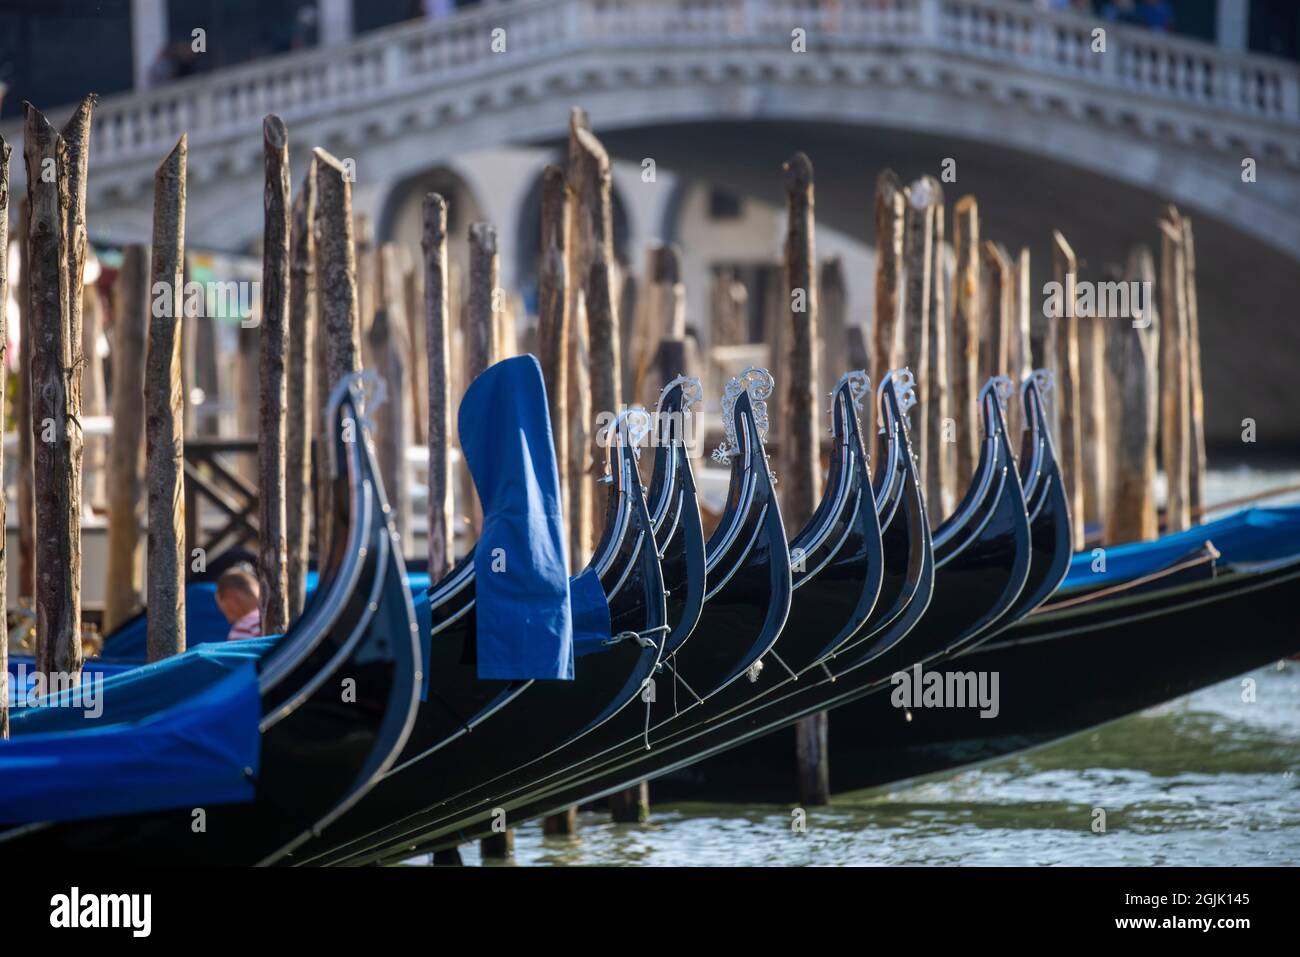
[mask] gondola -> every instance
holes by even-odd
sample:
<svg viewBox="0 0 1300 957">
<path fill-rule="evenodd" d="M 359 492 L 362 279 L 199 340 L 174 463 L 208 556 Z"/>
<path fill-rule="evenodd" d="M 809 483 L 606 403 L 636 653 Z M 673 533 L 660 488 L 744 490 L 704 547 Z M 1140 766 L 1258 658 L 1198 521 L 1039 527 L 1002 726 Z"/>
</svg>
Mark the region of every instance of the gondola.
<svg viewBox="0 0 1300 957">
<path fill-rule="evenodd" d="M 950 663 L 953 671 L 999 675 L 997 715 L 982 718 L 978 708 L 898 709 L 887 694 L 873 695 L 835 712 L 830 725 L 830 764 L 836 791 L 858 790 L 975 765 L 1055 742 L 1272 663 L 1300 651 L 1294 624 L 1300 612 L 1300 560 L 1293 558 L 1231 566 L 1199 562 L 1202 575 L 1154 591 L 1131 594 L 1032 615 Z M 656 797 L 661 800 L 785 801 L 793 798 L 791 776 L 792 732 L 786 729 L 656 781 Z"/>
<path fill-rule="evenodd" d="M 846 374 L 831 394 L 832 448 L 825 494 L 804 528 L 790 542 L 792 600 L 788 622 L 773 648 L 748 672 L 746 681 L 737 681 L 651 730 L 644 741 L 608 754 L 533 785 L 535 791 L 630 761 L 645 760 L 647 750 L 661 750 L 694 736 L 710 723 L 752 703 L 805 673 L 826 653 L 864 628 L 871 618 L 884 576 L 883 545 L 871 476 L 862 445 L 856 409 L 870 387 L 864 372 Z M 899 539 L 899 560 L 894 563 L 901 582 L 894 592 L 911 597 L 916 587 L 904 587 L 910 555 L 923 550 L 922 537 L 900 517 L 899 522 L 910 535 Z M 891 466 L 909 459 L 895 429 L 890 431 L 884 458 Z M 506 808 L 517 795 L 497 796 Z M 891 491 L 895 497 L 904 493 L 901 484 Z"/>
<path fill-rule="evenodd" d="M 346 845 L 434 801 L 449 800 L 476 784 L 485 775 L 499 774 L 611 722 L 620 727 L 635 727 L 639 721 L 631 705 L 658 663 L 667 628 L 665 599 L 659 560 L 624 415 L 615 426 L 610 449 L 612 472 L 605 530 L 591 567 L 571 582 L 576 680 L 498 680 L 482 677 L 479 658 L 485 647 L 476 622 L 484 612 L 483 593 L 495 572 L 472 554 L 434 591 L 431 660 L 442 670 L 429 687 L 407 748 L 383 781 L 344 823 L 302 849 L 289 864 L 312 860 L 335 846 Z M 526 356 L 497 363 L 473 382 L 461 407 L 461 435 L 480 430 L 478 419 L 491 420 L 507 444 L 523 441 L 520 458 L 504 464 L 508 472 L 529 465 L 550 478 L 549 495 L 558 489 L 541 373 L 535 357 Z M 535 497 L 512 485 L 504 496 L 496 496 L 489 485 L 501 472 L 502 463 L 466 455 L 484 501 L 484 534 L 498 511 L 507 516 Z M 518 622 L 516 642 L 542 641 L 525 621 Z M 479 434 L 467 452 L 473 453 L 495 441 Z M 480 539 L 476 556 L 502 550 Z M 535 553 L 514 556 L 523 565 L 539 560 Z M 526 580 L 515 578 L 509 587 L 527 589 Z M 550 534 L 565 534 L 557 516 Z M 604 609 L 603 620 L 593 621 L 593 608 Z"/>
<path fill-rule="evenodd" d="M 895 646 L 914 655 L 916 660 L 931 659 L 974 638 L 1013 605 L 1029 577 L 1030 532 L 1023 494 L 1013 463 L 1001 411 L 1010 384 L 1002 378 L 991 381 L 980 393 L 986 436 L 972 488 L 955 514 L 936 531 L 945 570 L 935 574 L 934 595 L 947 594 L 956 602 L 967 592 L 964 608 L 969 620 L 963 627 L 959 615 L 919 616 L 919 624 L 906 626 L 902 642 L 879 643 L 879 632 L 857 641 L 856 655 L 842 656 L 840 674 L 772 697 L 672 749 L 661 749 L 652 756 L 533 797 L 516 814 L 531 817 L 617 789 L 656 771 L 690 763 L 701 754 L 718 750 L 817 710 L 817 703 L 827 697 L 847 701 L 873 690 L 899 666 L 888 663 Z M 905 406 L 893 388 L 910 380 L 901 372 L 889 374 L 881 389 L 882 422 L 896 423 L 906 438 Z M 417 849 L 424 850 L 465 840 L 481 831 L 481 822 L 442 836 L 427 835 Z M 917 492 L 917 516 L 924 524 L 924 507 Z M 913 643 L 914 632 L 929 628 L 917 643 Z M 911 472 L 910 448 L 903 476 Z M 379 859 L 398 860 L 399 852 Z"/>
<path fill-rule="evenodd" d="M 365 431 L 363 378 L 356 375 L 335 387 L 328 413 L 339 544 L 327 564 L 327 583 L 285 636 L 241 643 L 225 652 L 246 660 L 226 669 L 207 667 L 214 652 L 201 648 L 104 683 L 104 720 L 87 730 L 75 710 L 50 706 L 25 709 L 11 721 L 12 741 L 0 743 L 0 769 L 7 778 L 0 804 L 0 853 L 15 861 L 53 854 L 64 859 L 128 860 L 137 865 L 248 865 L 274 863 L 315 832 L 341 817 L 371 788 L 400 752 L 413 721 L 422 666 L 411 602 L 403 584 L 403 565 Z M 196 794 L 195 773 L 220 758 L 231 761 L 243 787 Z M 230 683 L 237 684 L 236 693 L 213 703 L 210 696 Z M 232 736 L 231 731 L 252 734 L 252 753 Z M 39 774 L 24 770 L 29 763 L 40 765 Z M 59 819 L 43 818 L 54 808 Z"/>
<path fill-rule="evenodd" d="M 911 378 L 903 370 L 888 375 L 880 390 L 881 421 L 887 424 L 883 430 L 881 456 L 886 464 L 877 477 L 882 520 L 889 521 L 894 532 L 891 542 L 895 553 L 882 563 L 882 577 L 889 581 L 889 598 L 876 604 L 882 615 L 873 614 L 847 628 L 844 620 L 838 626 L 849 634 L 873 627 L 876 637 L 894 628 L 895 637 L 885 637 L 879 647 L 885 647 L 906 633 L 924 610 L 933 576 L 929 533 L 922 498 L 914 471 L 903 412 L 911 398 Z M 786 683 L 790 674 L 778 672 L 769 663 L 753 685 L 742 684 L 732 691 L 733 698 L 715 711 L 706 703 L 697 705 L 700 722 L 688 722 L 686 717 L 668 727 L 670 743 L 696 739 L 710 727 L 709 719 L 719 720 L 739 710 L 755 694 L 761 695 Z M 862 464 L 860 438 L 856 430 L 856 416 L 844 414 L 854 406 L 853 389 L 862 384 L 845 380 L 837 390 L 839 417 L 843 438 L 849 438 L 858 450 L 858 463 Z M 835 509 L 841 514 L 847 500 L 833 470 L 827 494 L 809 526 L 810 532 Z M 835 635 L 836 628 L 830 627 L 822 632 L 810 630 L 792 644 L 792 659 L 810 649 L 845 640 L 847 635 Z M 623 752 L 624 759 L 631 759 L 638 773 L 644 771 L 646 762 L 653 764 L 681 751 L 680 747 L 660 746 L 649 752 Z M 452 825 L 453 838 L 427 833 L 421 839 L 430 842 L 456 842 L 482 825 L 469 819 Z M 552 803 L 536 791 L 515 814 L 524 818 L 536 814 L 539 802 Z M 868 587 L 869 570 L 857 564 L 855 589 L 876 588 L 873 580 Z M 548 794 L 558 788 L 566 794 L 579 794 L 582 786 L 556 783 Z M 865 466 L 853 475 L 858 479 L 867 479 Z M 390 860 L 402 856 L 403 849 L 390 850 Z M 851 446 L 842 440 L 836 443 L 845 451 Z M 593 764 L 587 779 L 599 773 Z M 895 390 L 896 385 L 903 387 L 903 400 Z M 612 764 L 607 755 L 601 769 Z M 795 540 L 812 542 L 812 535 Z M 384 856 L 371 854 L 365 861 Z M 861 492 L 861 483 L 852 487 Z"/>
<path fill-rule="evenodd" d="M 662 686 L 689 688 L 693 700 L 700 700 L 740 677 L 751 663 L 766 650 L 779 632 L 789 605 L 789 564 L 774 558 L 787 552 L 759 427 L 765 427 L 764 400 L 772 384 L 751 378 L 733 388 L 724 400 L 737 452 L 727 510 L 710 541 L 705 561 L 709 575 L 722 575 L 700 614 L 697 631 L 713 637 L 706 646 L 683 639 L 666 661 L 659 680 L 642 692 L 639 724 L 632 730 L 611 725 L 551 753 L 532 745 L 534 758 L 510 774 L 491 777 L 476 769 L 489 793 L 505 793 L 533 779 L 562 771 L 574 764 L 644 739 L 654 727 L 678 713 Z M 453 808 L 474 808 L 488 800 L 481 788 L 453 802 L 430 806 L 425 813 L 414 815 L 354 846 L 312 861 L 335 863 L 366 850 L 363 844 L 375 846 L 419 832 L 427 821 L 457 813 Z M 669 474 L 667 454 L 662 469 L 656 461 L 655 476 Z M 699 587 L 703 578 L 696 572 L 684 587 Z M 688 470 L 683 449 L 673 454 L 682 456 L 676 470 Z"/>
</svg>

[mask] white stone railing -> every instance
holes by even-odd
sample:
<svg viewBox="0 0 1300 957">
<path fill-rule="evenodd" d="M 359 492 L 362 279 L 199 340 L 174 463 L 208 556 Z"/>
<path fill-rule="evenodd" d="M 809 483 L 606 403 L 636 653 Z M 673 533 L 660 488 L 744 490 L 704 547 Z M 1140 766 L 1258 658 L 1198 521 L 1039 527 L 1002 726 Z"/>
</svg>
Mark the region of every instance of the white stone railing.
<svg viewBox="0 0 1300 957">
<path fill-rule="evenodd" d="M 1208 44 L 1039 9 L 1021 0 L 728 0 L 517 0 L 464 12 L 447 21 L 402 24 L 364 36 L 345 46 L 275 57 L 170 84 L 154 91 L 105 98 L 95 112 L 94 149 L 96 166 L 158 159 L 184 130 L 200 141 L 258 132 L 262 115 L 274 111 L 291 120 L 333 113 L 519 66 L 586 50 L 651 48 L 669 45 L 720 53 L 730 49 L 789 49 L 792 29 L 805 29 L 810 56 L 820 51 L 931 50 L 1051 78 L 1075 80 L 1095 99 L 1098 90 L 1154 98 L 1182 109 L 1222 111 L 1235 119 L 1264 124 L 1274 133 L 1300 132 L 1300 67 L 1277 59 L 1224 51 Z M 506 28 L 507 54 L 491 51 L 491 30 Z M 1093 53 L 1093 29 L 1106 27 L 1106 53 Z"/>
</svg>

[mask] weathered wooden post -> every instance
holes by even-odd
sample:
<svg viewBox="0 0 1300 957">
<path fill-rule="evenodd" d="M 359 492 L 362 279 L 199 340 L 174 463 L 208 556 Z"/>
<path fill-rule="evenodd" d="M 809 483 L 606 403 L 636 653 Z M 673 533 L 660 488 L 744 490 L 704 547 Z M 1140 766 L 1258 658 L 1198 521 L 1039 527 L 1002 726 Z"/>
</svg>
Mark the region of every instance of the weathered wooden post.
<svg viewBox="0 0 1300 957">
<path fill-rule="evenodd" d="M 328 397 L 341 379 L 361 369 L 360 350 L 360 323 L 351 204 L 351 183 L 348 171 L 337 158 L 317 147 L 314 151 L 317 206 L 317 298 L 325 376 L 320 383 L 320 393 Z M 317 492 L 322 502 L 317 515 L 325 520 L 317 527 L 318 553 L 323 559 L 334 549 L 333 528 L 332 484 L 327 474 L 330 457 L 327 453 L 319 457 Z M 334 438 L 322 431 L 322 452 Z"/>
<path fill-rule="evenodd" d="M 95 285 L 83 285 L 83 330 L 81 352 L 84 359 L 82 390 L 82 414 L 86 419 L 107 414 L 103 360 L 98 351 L 98 344 L 103 331 L 105 305 Z M 91 445 L 83 460 L 83 501 L 88 510 L 93 511 L 104 508 L 107 456 L 105 443 L 98 442 Z"/>
<path fill-rule="evenodd" d="M 1108 449 L 1106 408 L 1108 385 L 1105 373 L 1105 338 L 1108 325 L 1121 317 L 1100 316 L 1101 303 L 1095 299 L 1092 314 L 1078 318 L 1080 425 L 1080 470 L 1084 509 L 1084 524 L 1104 530 L 1107 493 L 1105 486 L 1108 473 L 1107 454 Z"/>
<path fill-rule="evenodd" d="M 1154 490 L 1159 406 L 1158 357 L 1158 321 L 1153 300 L 1147 299 L 1144 313 L 1135 313 L 1130 321 L 1118 323 L 1106 341 L 1106 369 L 1111 386 L 1107 391 L 1109 428 L 1107 433 L 1110 473 L 1106 488 L 1109 497 L 1103 541 L 1108 544 L 1155 539 L 1159 532 Z M 1130 253 L 1124 280 L 1151 283 L 1144 288 L 1154 289 L 1154 260 L 1149 249 L 1141 246 Z"/>
<path fill-rule="evenodd" d="M 81 424 L 83 414 L 83 377 L 85 364 L 83 314 L 85 297 L 84 270 L 87 248 L 86 197 L 92 114 L 98 96 L 91 93 L 82 99 L 63 128 L 61 135 L 67 149 L 68 203 L 65 213 L 66 270 L 67 274 L 66 304 L 68 345 L 66 390 L 69 420 L 68 449 L 75 497 L 66 507 L 75 510 L 70 533 L 75 539 L 73 550 L 79 564 L 74 573 L 77 598 L 74 625 L 80 633 L 80 546 L 84 466 L 84 437 Z"/>
<path fill-rule="evenodd" d="M 595 490 L 587 479 L 588 448 L 591 424 L 590 414 L 591 408 L 587 324 L 584 293 L 578 287 L 572 296 L 576 301 L 569 328 L 567 402 L 569 416 L 568 429 L 568 474 L 570 530 L 570 560 L 575 570 L 583 568 L 594 545 L 592 518 L 595 502 Z"/>
<path fill-rule="evenodd" d="M 983 299 L 982 308 L 980 363 L 978 381 L 985 383 L 990 376 L 1009 374 L 1009 353 L 1011 314 L 1012 266 L 1000 245 L 986 239 L 981 247 L 981 291 Z"/>
<path fill-rule="evenodd" d="M 1057 419 L 1056 438 L 1062 478 L 1071 515 L 1074 551 L 1082 550 L 1086 542 L 1080 461 L 1082 436 L 1080 425 L 1079 371 L 1077 321 L 1075 314 L 1075 293 L 1077 278 L 1077 262 L 1074 252 L 1062 234 L 1053 230 L 1053 255 L 1054 277 L 1061 295 L 1059 314 L 1048 316 L 1048 332 L 1047 337 L 1055 380 Z"/>
<path fill-rule="evenodd" d="M 1187 317 L 1187 351 L 1190 395 L 1189 402 L 1190 435 L 1189 456 L 1189 507 L 1193 521 L 1201 521 L 1205 509 L 1204 485 L 1207 468 L 1204 428 L 1204 402 L 1199 325 L 1199 308 L 1196 287 L 1196 269 L 1192 220 L 1184 214 L 1181 218 L 1184 267 L 1185 298 Z"/>
<path fill-rule="evenodd" d="M 933 213 L 931 227 L 932 266 L 927 320 L 929 329 L 929 348 L 927 360 L 929 368 L 927 436 L 930 459 L 926 490 L 933 524 L 937 525 L 956 505 L 955 475 L 952 451 L 949 447 L 955 439 L 955 420 L 950 419 L 949 394 L 946 289 L 945 203 L 942 187 L 937 179 L 928 176 L 923 178 L 929 188 Z"/>
<path fill-rule="evenodd" d="M 615 823 L 643 823 L 649 819 L 650 808 L 648 781 L 641 781 L 640 783 L 613 794 L 609 798 L 611 818 Z"/>
<path fill-rule="evenodd" d="M 408 326 L 402 308 L 401 275 L 396 246 L 385 242 L 377 252 L 378 266 L 375 279 L 376 307 L 374 320 L 367 334 L 372 358 L 387 387 L 387 400 L 375 410 L 377 459 L 393 519 L 403 550 L 411 528 L 410 499 L 406 481 L 406 452 L 410 431 L 410 380 L 409 358 L 412 348 L 407 332 Z"/>
<path fill-rule="evenodd" d="M 711 293 L 712 307 L 712 341 L 714 345 L 736 345 L 750 340 L 748 304 L 748 290 L 731 267 L 723 267 L 714 277 Z"/>
<path fill-rule="evenodd" d="M 635 365 L 634 342 L 640 331 L 639 322 L 641 291 L 641 284 L 637 276 L 630 271 L 624 272 L 620 269 L 620 280 L 618 298 L 617 313 L 620 318 L 620 366 L 622 378 L 620 384 L 620 394 L 628 401 L 639 394 L 635 386 Z"/>
<path fill-rule="evenodd" d="M 18 289 L 20 340 L 23 344 L 23 360 L 19 362 L 17 398 L 15 405 L 16 422 L 19 440 L 18 487 L 19 567 L 19 588 L 20 604 L 34 604 L 35 586 L 35 535 L 34 454 L 34 436 L 32 426 L 32 370 L 29 345 L 33 340 L 31 321 L 31 256 L 27 241 L 30 230 L 31 201 L 25 195 L 20 205 L 20 234 L 21 270 Z"/>
<path fill-rule="evenodd" d="M 144 446 L 145 417 L 143 388 L 150 297 L 145 247 L 133 244 L 124 249 L 122 266 L 117 279 L 117 313 L 114 325 L 112 415 L 114 422 L 108 467 L 108 558 L 106 569 L 104 632 L 108 634 L 139 610 L 141 591 L 140 531 L 143 514 Z"/>
<path fill-rule="evenodd" d="M 647 254 L 647 290 L 635 342 L 633 387 L 628 400 L 638 400 L 648 409 L 653 408 L 658 396 L 656 383 L 659 346 L 664 339 L 681 339 L 685 337 L 686 317 L 686 292 L 681 276 L 681 250 L 673 244 L 663 244 L 650 249 Z"/>
<path fill-rule="evenodd" d="M 978 406 L 981 337 L 980 318 L 983 313 L 980 278 L 981 270 L 979 215 L 976 197 L 967 195 L 959 199 L 954 208 L 954 246 L 956 265 L 953 286 L 952 339 L 952 399 L 950 409 L 956 428 L 956 444 L 954 485 L 961 495 L 971 483 L 979 453 L 980 437 Z"/>
<path fill-rule="evenodd" d="M 287 129 L 280 117 L 270 113 L 263 120 L 265 180 L 261 318 L 259 367 L 260 397 L 258 441 L 259 560 L 258 569 L 262 635 L 279 635 L 288 630 L 289 616 L 286 544 L 286 390 L 285 369 L 289 327 L 290 263 L 290 212 L 291 196 Z"/>
<path fill-rule="evenodd" d="M 8 228 L 10 197 L 10 160 L 12 149 L 4 139 L 0 136 L 0 423 L 5 419 L 4 403 L 7 388 L 8 300 L 9 289 L 8 264 Z M 7 739 L 9 734 L 9 697 L 7 603 L 7 548 L 0 546 L 0 626 L 0 663 L 0 740 Z M 0 492 L 0 533 L 6 533 L 6 496 Z M 0 441 L 0 477 L 4 474 L 4 444 Z"/>
<path fill-rule="evenodd" d="M 821 410 L 818 400 L 819 376 L 817 359 L 818 339 L 818 294 L 816 276 L 813 166 L 805 154 L 797 153 L 783 165 L 787 212 L 787 228 L 784 248 L 787 319 L 791 333 L 790 363 L 787 376 L 786 428 L 782 444 L 790 450 L 785 457 L 787 471 L 782 474 L 784 519 L 788 529 L 796 532 L 808 520 L 816 506 L 821 477 L 821 462 L 818 424 Z"/>
<path fill-rule="evenodd" d="M 424 304 L 424 273 L 422 265 L 414 259 L 408 247 L 400 246 L 397 251 L 401 272 L 401 294 L 402 308 L 407 321 L 407 336 L 411 344 L 410 371 L 411 435 L 408 440 L 417 443 L 427 441 L 428 376 L 427 358 L 427 334 Z"/>
<path fill-rule="evenodd" d="M 569 456 L 568 398 L 569 280 L 566 257 L 569 229 L 569 192 L 562 168 L 548 164 L 543 173 L 541 216 L 541 251 L 538 281 L 538 353 L 546 387 L 549 412 L 559 474 L 561 499 L 567 507 L 570 494 L 567 464 Z"/>
<path fill-rule="evenodd" d="M 820 418 L 818 358 L 818 292 L 816 282 L 814 169 L 808 157 L 800 151 L 783 165 L 787 212 L 787 228 L 784 248 L 786 291 L 790 331 L 790 361 L 787 379 L 786 425 L 783 445 L 786 449 L 782 510 L 787 528 L 797 532 L 810 518 L 816 507 L 821 483 L 821 460 L 818 425 Z M 806 805 L 821 805 L 829 802 L 829 781 L 826 712 L 820 712 L 799 721 L 796 726 L 796 756 L 798 767 L 800 801 Z"/>
<path fill-rule="evenodd" d="M 602 412 L 616 414 L 620 406 L 619 321 L 614 284 L 615 263 L 613 245 L 612 184 L 611 164 L 605 148 L 588 128 L 578 127 L 573 130 L 576 165 L 580 171 L 573 184 L 577 192 L 576 215 L 589 224 L 589 266 L 583 275 L 589 356 L 590 404 L 590 421 L 594 423 Z M 604 438 L 593 429 L 587 453 L 589 475 L 597 483 L 606 472 Z M 592 511 L 593 544 L 603 529 L 604 509 L 596 506 Z"/>
<path fill-rule="evenodd" d="M 499 265 L 496 228 L 486 223 L 472 223 L 469 228 L 469 285 L 466 318 L 466 359 L 465 380 L 467 386 L 490 365 L 496 360 L 499 354 L 498 325 L 494 312 L 499 304 Z M 472 534 L 476 537 L 482 526 L 481 505 L 476 493 L 471 496 L 468 515 Z"/>
<path fill-rule="evenodd" d="M 872 384 L 880 382 L 887 371 L 896 367 L 900 357 L 899 331 L 901 312 L 900 289 L 903 264 L 906 211 L 906 194 L 893 170 L 886 169 L 878 176 L 875 197 L 875 229 L 876 241 L 874 330 L 872 363 L 870 374 Z M 869 417 L 874 419 L 874 410 Z"/>
<path fill-rule="evenodd" d="M 912 371 L 916 384 L 917 405 L 911 416 L 912 428 L 911 437 L 922 487 L 928 489 L 931 466 L 928 421 L 932 413 L 930 402 L 929 331 L 929 315 L 933 253 L 932 244 L 934 209 L 931 186 L 926 178 L 915 180 L 906 193 L 907 201 L 904 253 L 906 284 L 902 318 L 902 359 Z M 940 504 L 927 502 L 927 511 L 933 526 L 942 519 Z"/>
<path fill-rule="evenodd" d="M 358 308 L 358 343 L 361 368 L 376 368 L 375 358 L 370 354 L 367 334 L 373 321 L 376 307 L 376 279 L 377 262 L 371 222 L 367 214 L 354 214 L 354 255 Z"/>
<path fill-rule="evenodd" d="M 1159 337 L 1161 412 L 1161 457 L 1167 483 L 1164 532 L 1169 533 L 1190 528 L 1190 398 L 1185 265 L 1182 226 L 1177 211 L 1170 206 L 1158 223 L 1162 234 L 1161 253 L 1161 315 L 1163 322 Z"/>
<path fill-rule="evenodd" d="M 821 341 L 818 359 L 819 377 L 818 389 L 823 394 L 829 393 L 835 386 L 840 376 L 851 367 L 846 366 L 848 351 L 848 300 L 843 261 L 837 256 L 824 260 L 821 264 L 818 287 L 819 329 Z"/>
<path fill-rule="evenodd" d="M 316 209 L 314 168 L 309 170 L 291 210 L 288 363 L 286 398 L 287 417 L 285 463 L 286 539 L 288 549 L 286 563 L 288 615 L 290 620 L 297 619 L 305 606 L 306 578 L 309 563 L 312 491 L 312 442 L 315 401 L 313 390 L 316 333 L 315 264 L 315 225 Z"/>
<path fill-rule="evenodd" d="M 586 183 L 589 164 L 585 161 L 578 133 L 589 128 L 587 114 L 575 106 L 571 109 L 565 171 L 570 197 L 567 271 L 570 283 L 568 361 L 569 451 L 570 533 L 571 539 L 570 560 L 580 569 L 595 542 L 593 514 L 597 509 L 594 493 L 587 478 L 590 455 L 591 417 L 588 325 L 586 303 L 586 286 L 592 258 L 592 219 L 585 207 L 584 197 L 590 193 Z"/>
<path fill-rule="evenodd" d="M 1013 273 L 1012 315 L 1008 353 L 1009 375 L 1018 386 L 1032 371 L 1031 314 L 1031 261 L 1029 247 L 1023 247 L 1018 254 Z M 1009 403 L 1008 425 L 1010 442 L 1014 453 L 1020 455 L 1021 434 L 1024 428 L 1023 410 L 1018 400 Z"/>
<path fill-rule="evenodd" d="M 452 399 L 450 376 L 450 336 L 452 325 L 448 299 L 447 204 L 442 195 L 430 193 L 424 199 L 422 245 L 423 251 L 426 336 L 429 383 L 428 388 L 427 437 L 429 458 L 427 504 L 429 576 L 435 583 L 450 570 L 455 556 L 451 458 L 449 453 L 452 433 L 451 418 Z"/>
<path fill-rule="evenodd" d="M 578 829 L 577 820 L 577 806 L 571 806 L 563 811 L 548 816 L 543 819 L 543 833 L 547 836 L 571 836 L 576 834 Z"/>
<path fill-rule="evenodd" d="M 71 402 L 79 397 L 65 377 L 73 355 L 68 310 L 68 254 L 69 154 L 64 140 L 39 111 L 25 103 L 24 152 L 31 214 L 27 238 L 30 272 L 33 462 L 38 534 L 36 538 L 36 663 L 39 673 L 78 675 L 82 662 L 80 642 L 80 488 L 79 457 L 74 456 L 73 446 L 80 441 L 80 426 Z"/>
<path fill-rule="evenodd" d="M 467 385 L 493 363 L 498 352 L 498 344 L 496 340 L 497 327 L 494 312 L 497 304 L 499 267 L 496 229 L 487 223 L 473 223 L 469 229 L 470 263 L 467 340 Z"/>
<path fill-rule="evenodd" d="M 187 137 L 183 134 L 156 172 L 150 288 L 152 303 L 144 384 L 146 423 L 146 469 L 148 490 L 147 569 L 147 642 L 150 662 L 183 652 L 186 646 L 185 615 L 185 505 L 182 486 L 184 451 L 181 375 L 181 336 L 186 190 Z"/>
</svg>

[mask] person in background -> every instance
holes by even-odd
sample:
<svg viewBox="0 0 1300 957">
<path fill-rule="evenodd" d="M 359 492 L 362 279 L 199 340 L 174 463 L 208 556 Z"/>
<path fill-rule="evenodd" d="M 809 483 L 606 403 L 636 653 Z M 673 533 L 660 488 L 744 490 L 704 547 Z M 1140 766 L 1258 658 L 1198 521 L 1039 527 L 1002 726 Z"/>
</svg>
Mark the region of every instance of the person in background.
<svg viewBox="0 0 1300 957">
<path fill-rule="evenodd" d="M 1136 13 L 1138 23 L 1147 28 L 1155 31 L 1168 32 L 1173 29 L 1174 17 L 1172 8 L 1168 0 L 1140 0 Z"/>
<path fill-rule="evenodd" d="M 227 637 L 227 641 L 261 637 L 260 606 L 260 590 L 257 578 L 245 567 L 237 566 L 226 570 L 218 579 L 215 598 L 220 609 L 232 626 Z"/>
</svg>

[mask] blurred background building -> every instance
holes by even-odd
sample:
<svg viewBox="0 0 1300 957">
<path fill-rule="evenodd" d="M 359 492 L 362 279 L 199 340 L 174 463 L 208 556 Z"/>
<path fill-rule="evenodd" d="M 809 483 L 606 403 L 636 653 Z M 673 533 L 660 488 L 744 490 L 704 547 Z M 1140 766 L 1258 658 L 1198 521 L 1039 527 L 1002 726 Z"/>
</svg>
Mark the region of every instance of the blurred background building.
<svg viewBox="0 0 1300 957">
<path fill-rule="evenodd" d="M 849 323 L 871 327 L 873 262 L 872 186 L 880 169 L 894 167 L 904 179 L 952 168 L 946 199 L 977 195 L 986 236 L 1033 253 L 1035 289 L 1050 278 L 1050 230 L 1067 230 L 1086 278 L 1115 278 L 1134 243 L 1156 244 L 1155 219 L 1163 203 L 1174 202 L 1196 219 L 1209 440 L 1239 446 L 1242 418 L 1260 421 L 1259 441 L 1289 452 L 1300 448 L 1300 421 L 1292 398 L 1293 360 L 1299 355 L 1300 249 L 1300 6 L 1288 0 L 503 0 L 96 0 L 0 0 L 0 132 L 14 143 L 24 98 L 52 112 L 93 89 L 104 97 L 96 111 L 88 201 L 91 238 L 101 248 L 148 240 L 153 169 L 182 131 L 190 133 L 188 244 L 229 264 L 256 253 L 262 225 L 261 116 L 276 111 L 289 125 L 296 185 L 316 144 L 356 163 L 355 208 L 368 219 L 375 239 L 418 248 L 420 201 L 432 189 L 449 198 L 454 260 L 464 266 L 466 226 L 483 219 L 499 228 L 503 284 L 517 296 L 524 326 L 534 310 L 541 169 L 562 151 L 572 105 L 581 105 L 614 157 L 616 253 L 627 275 L 644 273 L 647 252 L 663 241 L 681 245 L 689 327 L 704 349 L 719 342 L 718 289 L 732 290 L 744 318 L 727 335 L 760 344 L 781 283 L 778 265 L 784 225 L 780 163 L 801 148 L 817 166 L 818 257 L 840 262 Z M 806 53 L 793 50 L 792 30 L 805 31 Z M 1095 50 L 1097 28 L 1105 30 L 1105 52 Z"/>
</svg>

